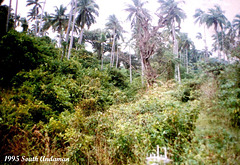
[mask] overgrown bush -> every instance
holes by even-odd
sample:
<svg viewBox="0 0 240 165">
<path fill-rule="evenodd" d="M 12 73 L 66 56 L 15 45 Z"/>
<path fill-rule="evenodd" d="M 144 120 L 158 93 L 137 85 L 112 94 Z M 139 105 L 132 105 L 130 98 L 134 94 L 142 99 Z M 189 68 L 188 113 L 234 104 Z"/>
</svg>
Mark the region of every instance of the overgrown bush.
<svg viewBox="0 0 240 165">
<path fill-rule="evenodd" d="M 57 55 L 56 50 L 51 44 L 47 44 L 44 39 L 34 38 L 24 33 L 20 33 L 15 31 L 11 31 L 1 38 L 0 43 L 1 60 L 0 61 L 0 85 L 3 86 L 9 86 L 10 84 L 11 79 L 19 72 L 23 70 L 28 71 L 37 68 L 40 64 L 44 64 L 47 60 L 47 56 L 48 57 L 56 58 Z"/>
<path fill-rule="evenodd" d="M 194 122 L 196 121 L 198 113 L 198 101 L 184 103 L 171 96 L 171 92 L 167 92 L 166 88 L 157 88 L 152 90 L 147 94 L 142 96 L 141 99 L 131 104 L 124 104 L 113 106 L 106 112 L 98 112 L 93 115 L 83 118 L 81 116 L 79 111 L 75 112 L 71 125 L 74 127 L 69 128 L 65 135 L 66 139 L 71 139 L 67 154 L 71 156 L 71 160 L 76 163 L 86 164 L 86 160 L 92 164 L 97 164 L 102 161 L 111 164 L 140 164 L 145 162 L 146 155 L 155 150 L 156 145 L 165 146 L 167 147 L 172 159 L 176 162 L 181 162 L 182 160 L 181 155 L 191 142 L 194 135 L 193 132 L 195 128 Z"/>
<path fill-rule="evenodd" d="M 229 112 L 232 119 L 232 124 L 237 127 L 240 127 L 240 77 L 240 65 L 237 63 L 227 67 L 225 71 L 221 76 L 219 79 L 220 87 L 219 97 L 221 105 L 227 108 L 228 112 Z"/>
</svg>

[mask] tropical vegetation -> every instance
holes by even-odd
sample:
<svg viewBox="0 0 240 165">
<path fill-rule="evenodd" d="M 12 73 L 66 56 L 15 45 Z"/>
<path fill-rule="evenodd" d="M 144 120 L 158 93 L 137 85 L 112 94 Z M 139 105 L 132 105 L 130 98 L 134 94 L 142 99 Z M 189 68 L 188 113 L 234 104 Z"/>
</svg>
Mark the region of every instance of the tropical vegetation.
<svg viewBox="0 0 240 165">
<path fill-rule="evenodd" d="M 240 14 L 236 15 L 233 20 L 228 20 L 223 9 L 218 5 L 206 10 L 197 9 L 192 16 L 186 14 L 182 7 L 184 3 L 179 1 L 171 0 L 159 0 L 155 2 L 159 5 L 154 14 L 147 9 L 147 2 L 142 0 L 131 0 L 123 11 L 127 13 L 126 23 L 131 24 L 131 31 L 127 32 L 118 16 L 113 13 L 106 19 L 105 28 L 91 29 L 92 25 L 96 23 L 97 18 L 101 16 L 100 12 L 101 8 L 95 0 L 69 0 L 69 6 L 60 5 L 55 6 L 54 11 L 45 11 L 46 0 L 27 0 L 27 6 L 30 10 L 26 18 L 18 16 L 18 1 L 16 1 L 16 8 L 12 9 L 12 0 L 10 0 L 9 5 L 5 5 L 0 1 L 0 107 L 0 164 L 92 164 L 116 165 L 121 164 L 146 164 L 146 157 L 156 152 L 156 146 L 167 147 L 167 156 L 171 160 L 170 164 L 240 164 L 240 158 L 240 49 Z M 203 50 L 198 50 L 195 44 L 196 40 L 187 33 L 182 31 L 181 25 L 186 17 L 193 17 L 196 23 L 206 31 L 210 28 L 215 29 L 212 37 L 213 45 L 208 45 L 206 33 L 196 33 L 196 37 L 204 46 Z M 51 38 L 51 33 L 57 33 L 57 40 Z M 160 150 L 160 154 L 164 155 L 164 150 Z"/>
</svg>

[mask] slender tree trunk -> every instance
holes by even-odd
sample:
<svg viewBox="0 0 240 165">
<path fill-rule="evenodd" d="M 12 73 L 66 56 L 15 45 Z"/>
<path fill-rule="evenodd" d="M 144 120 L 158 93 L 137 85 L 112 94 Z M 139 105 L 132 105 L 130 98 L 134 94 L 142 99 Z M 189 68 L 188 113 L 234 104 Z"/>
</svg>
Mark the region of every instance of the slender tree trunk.
<svg viewBox="0 0 240 165">
<path fill-rule="evenodd" d="M 144 68 L 143 57 L 141 53 L 140 52 L 141 60 L 141 77 L 142 87 L 144 87 L 144 76 L 145 76 L 144 72 Z"/>
<path fill-rule="evenodd" d="M 103 70 L 103 42 L 101 45 L 101 70 Z"/>
<path fill-rule="evenodd" d="M 224 54 L 222 54 L 225 61 L 226 59 L 226 57 L 224 51 L 224 41 L 223 28 L 221 28 L 221 31 L 222 41 L 221 45 L 222 43 L 222 53 Z"/>
<path fill-rule="evenodd" d="M 182 51 L 180 49 L 179 54 L 179 59 L 181 63 L 182 61 Z"/>
<path fill-rule="evenodd" d="M 17 26 L 17 16 L 18 4 L 18 0 L 16 0 L 15 14 L 15 17 L 14 28 L 18 27 Z"/>
<path fill-rule="evenodd" d="M 78 42 L 81 46 L 82 43 L 83 35 L 84 32 L 84 28 L 82 28 L 80 34 L 80 36 Z"/>
<path fill-rule="evenodd" d="M 118 64 L 119 56 L 118 57 L 119 53 L 118 55 L 119 51 L 119 49 L 117 47 L 117 51 L 116 64 L 116 68 L 118 68 Z"/>
<path fill-rule="evenodd" d="M 206 25 L 204 25 L 204 37 L 203 41 L 204 39 L 205 51 L 205 61 L 208 61 L 208 56 L 207 58 L 208 54 L 208 49 L 207 42 L 206 38 L 207 40 L 206 35 Z"/>
<path fill-rule="evenodd" d="M 173 20 L 172 23 L 172 28 L 173 42 L 173 53 L 177 59 L 179 58 L 178 49 L 178 42 L 176 38 L 175 25 L 175 20 Z M 176 66 L 175 64 L 175 78 L 178 82 L 182 81 L 180 79 L 180 67 L 179 62 Z"/>
<path fill-rule="evenodd" d="M 42 26 L 43 18 L 44 11 L 46 3 L 46 0 L 45 0 L 43 6 L 41 14 L 40 23 L 39 30 L 38 31 L 38 35 L 42 34 L 41 33 Z"/>
<path fill-rule="evenodd" d="M 8 13 L 6 25 L 6 32 L 8 32 L 9 28 L 9 23 L 11 12 L 12 0 L 10 0 L 9 3 L 8 9 Z"/>
<path fill-rule="evenodd" d="M 215 30 L 217 41 L 217 51 L 219 60 L 220 62 L 221 58 L 220 47 L 218 33 L 217 26 L 216 24 L 214 28 Z"/>
<path fill-rule="evenodd" d="M 131 58 L 130 45 L 129 47 L 129 59 L 130 69 L 129 67 L 130 73 L 130 83 L 132 83 L 132 63 Z"/>
<path fill-rule="evenodd" d="M 115 56 L 116 52 L 114 47 L 114 50 L 112 62 L 112 66 L 111 67 L 115 66 L 114 65 L 115 60 Z"/>
<path fill-rule="evenodd" d="M 176 77 L 178 82 L 181 83 L 180 72 L 180 63 L 177 63 L 176 70 Z"/>
<path fill-rule="evenodd" d="M 71 3 L 71 8 L 69 16 L 68 26 L 66 35 L 65 42 L 67 42 L 68 44 L 70 30 L 72 21 L 73 9 L 74 4 L 74 0 L 72 0 Z"/>
<path fill-rule="evenodd" d="M 75 25 L 74 27 L 76 19 L 77 7 L 77 0 L 75 0 L 75 9 L 73 17 L 72 27 L 71 38 L 68 52 L 68 56 L 67 59 L 70 59 L 71 51 L 73 43 L 73 37 L 74 29 Z"/>
<path fill-rule="evenodd" d="M 61 48 L 62 38 L 62 32 L 63 31 L 59 32 L 59 48 Z"/>
<path fill-rule="evenodd" d="M 114 61 L 113 62 L 114 59 L 115 45 L 115 41 L 116 35 L 114 32 L 114 35 L 112 45 L 111 54 L 110 65 L 112 68 Z M 115 29 L 114 30 L 115 32 Z"/>
<path fill-rule="evenodd" d="M 38 34 L 38 13 L 36 9 L 35 14 L 36 19 L 35 22 L 36 25 L 35 26 L 35 36 L 39 35 Z"/>
<path fill-rule="evenodd" d="M 189 73 L 188 62 L 188 49 L 186 49 L 186 65 L 187 75 Z"/>
</svg>

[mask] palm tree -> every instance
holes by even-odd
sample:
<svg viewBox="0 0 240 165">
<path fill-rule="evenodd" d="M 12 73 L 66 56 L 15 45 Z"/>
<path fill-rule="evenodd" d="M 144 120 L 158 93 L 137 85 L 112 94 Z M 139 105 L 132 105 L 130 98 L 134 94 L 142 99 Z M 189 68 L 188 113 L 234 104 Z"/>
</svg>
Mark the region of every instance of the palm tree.
<svg viewBox="0 0 240 165">
<path fill-rule="evenodd" d="M 37 35 L 38 23 L 38 19 L 39 9 L 42 9 L 42 7 L 39 1 L 40 0 L 27 0 L 27 5 L 25 6 L 33 6 L 33 8 L 31 10 L 30 16 L 31 16 L 34 21 L 35 19 L 35 35 Z"/>
<path fill-rule="evenodd" d="M 143 9 L 144 4 L 148 3 L 146 2 L 141 2 L 141 0 L 132 0 L 133 4 L 132 6 L 132 4 L 128 4 L 126 9 L 124 10 L 130 13 L 129 14 L 127 18 L 127 20 L 131 21 L 131 24 L 132 28 L 138 26 L 139 29 L 139 20 L 140 22 L 142 18 L 148 16 L 146 17 L 150 18 L 150 16 L 148 12 L 144 7 Z"/>
<path fill-rule="evenodd" d="M 240 40 L 240 14 L 237 14 L 234 19 L 232 25 L 233 23 L 233 26 L 237 33 L 237 35 L 239 38 Z"/>
<path fill-rule="evenodd" d="M 236 40 L 235 42 L 236 36 L 236 31 L 233 25 L 229 20 L 224 28 L 225 30 L 224 34 L 225 33 L 226 34 L 225 37 L 225 43 L 224 48 L 225 46 L 225 52 L 227 56 L 229 63 L 230 61 L 230 52 L 236 45 Z M 240 29 L 240 26 L 239 27 Z"/>
<path fill-rule="evenodd" d="M 26 32 L 27 32 L 28 28 L 28 23 L 26 18 L 22 18 L 20 19 L 21 27 L 24 29 L 21 31 Z"/>
<path fill-rule="evenodd" d="M 142 31 L 141 27 L 141 23 L 143 19 L 151 19 L 151 17 L 148 11 L 143 6 L 148 2 L 143 2 L 140 0 L 132 0 L 133 4 L 128 4 L 126 9 L 124 10 L 130 13 L 129 14 L 127 18 L 127 20 L 131 21 L 131 27 L 133 30 L 133 38 L 136 38 L 137 45 L 140 45 L 141 35 Z M 141 57 L 141 69 L 142 85 L 144 85 L 144 75 L 145 69 L 143 59 L 144 58 L 140 52 L 140 50 L 139 50 L 138 51 Z M 139 46 L 138 48 L 139 49 Z"/>
<path fill-rule="evenodd" d="M 187 73 L 189 73 L 189 69 L 188 64 L 189 66 L 189 60 L 188 56 L 189 52 L 191 46 L 194 45 L 193 40 L 192 42 L 190 38 L 189 38 L 187 33 L 180 33 L 180 39 L 179 37 L 180 41 L 180 47 L 183 52 L 185 51 L 185 60 L 184 58 L 186 69 L 187 69 Z"/>
<path fill-rule="evenodd" d="M 223 25 L 227 24 L 226 23 L 227 18 L 224 16 L 224 12 L 221 10 L 220 6 L 216 5 L 214 7 L 216 8 L 212 9 L 211 7 L 206 15 L 205 21 L 208 28 L 212 26 L 214 26 L 214 29 L 216 34 L 215 34 L 217 38 L 217 47 L 219 61 L 221 59 L 220 48 L 218 34 L 218 27 L 220 27 L 223 32 Z"/>
<path fill-rule="evenodd" d="M 9 28 L 8 30 L 9 26 L 9 23 L 11 12 L 12 0 L 9 1 L 8 12 L 6 26 L 6 32 L 8 32 Z"/>
<path fill-rule="evenodd" d="M 122 35 L 122 34 L 124 31 L 122 26 L 121 26 L 119 21 L 115 15 L 113 14 L 108 17 L 108 22 L 105 24 L 107 29 L 111 31 L 112 31 L 112 44 L 111 55 L 110 66 L 113 66 L 114 60 L 114 54 L 116 45 L 115 43 L 118 39 L 123 38 Z"/>
<path fill-rule="evenodd" d="M 71 51 L 73 43 L 73 37 L 74 29 L 75 25 L 74 27 L 76 21 L 77 7 L 77 0 L 75 0 L 75 4 L 73 0 L 72 2 L 72 6 L 73 4 L 75 7 L 73 18 L 72 26 L 71 37 L 69 48 L 68 53 L 67 59 L 70 59 Z M 71 18 L 71 15 L 70 16 Z"/>
<path fill-rule="evenodd" d="M 79 25 L 81 29 L 80 37 L 79 40 L 79 44 L 81 44 L 83 36 L 85 25 L 87 25 L 88 29 L 89 29 L 92 24 L 96 23 L 96 18 L 94 17 L 99 15 L 98 11 L 99 7 L 95 2 L 94 0 L 78 0 L 78 2 L 77 6 L 79 11 L 76 20 L 77 25 Z"/>
<path fill-rule="evenodd" d="M 16 0 L 15 14 L 14 28 L 18 27 L 17 26 L 17 22 L 18 14 L 17 16 L 18 4 L 18 0 Z"/>
<path fill-rule="evenodd" d="M 203 38 L 202 33 L 198 32 L 196 36 L 197 39 L 201 40 Z"/>
<path fill-rule="evenodd" d="M 40 23 L 40 25 L 38 33 L 39 35 L 41 32 L 42 28 L 43 16 L 46 3 L 46 0 L 45 0 L 43 6 L 41 14 Z"/>
<path fill-rule="evenodd" d="M 152 86 L 158 76 L 156 72 L 152 67 L 150 62 L 150 58 L 157 50 L 157 48 L 159 40 L 159 29 L 165 27 L 168 19 L 167 18 L 169 13 L 165 14 L 157 14 L 158 18 L 158 22 L 156 26 L 152 26 L 151 23 L 151 18 L 148 12 L 144 7 L 143 9 L 143 3 L 139 0 L 133 0 L 134 5 L 128 5 L 128 8 L 126 9 L 129 13 L 129 17 L 128 17 L 135 25 L 136 26 L 132 27 L 134 31 L 133 35 L 133 39 L 135 39 L 139 54 L 140 54 L 142 66 L 142 75 L 144 75 L 145 76 L 147 80 L 148 86 Z"/>
<path fill-rule="evenodd" d="M 71 26 L 73 16 L 72 18 L 73 14 L 73 10 L 74 6 L 75 3 L 74 0 L 71 0 L 71 7 L 69 15 L 68 26 L 66 35 L 65 42 L 67 42 L 68 44 L 70 30 Z"/>
<path fill-rule="evenodd" d="M 199 25 L 201 25 L 205 23 L 205 21 L 206 13 L 202 10 L 198 8 L 198 9 L 195 10 L 195 14 L 192 16 L 195 18 L 195 22 L 193 23 L 199 23 Z"/>
<path fill-rule="evenodd" d="M 198 9 L 195 10 L 195 14 L 193 16 L 195 19 L 195 23 L 199 23 L 199 25 L 203 25 L 204 23 L 204 39 L 202 36 L 201 40 L 202 38 L 205 45 L 205 50 L 206 50 L 205 54 L 206 52 L 205 56 L 207 57 L 208 48 L 206 38 L 206 30 L 205 26 L 206 20 L 206 16 L 207 16 L 205 12 L 202 10 L 198 8 Z"/>
<path fill-rule="evenodd" d="M 178 27 L 180 30 L 181 20 L 186 18 L 186 15 L 182 9 L 178 7 L 178 4 L 181 2 L 176 2 L 173 0 L 158 0 L 158 1 L 161 5 L 161 7 L 159 9 L 163 15 L 167 15 L 168 13 L 168 26 L 172 28 L 171 29 L 173 40 L 173 54 L 178 58 L 179 58 L 178 49 L 178 42 L 176 36 L 176 23 L 178 23 Z M 177 64 L 177 67 L 175 67 L 175 78 L 180 82 L 181 82 L 180 71 L 180 64 Z"/>
<path fill-rule="evenodd" d="M 52 16 L 51 24 L 54 31 L 57 31 L 59 34 L 59 47 L 61 47 L 61 44 L 63 32 L 64 31 L 67 29 L 68 19 L 67 15 L 65 13 L 67 9 L 67 8 L 62 5 L 61 4 L 59 8 L 55 6 L 55 12 Z"/>
<path fill-rule="evenodd" d="M 41 32 L 44 37 L 46 31 L 49 30 L 52 25 L 52 21 L 51 23 L 52 19 L 52 16 L 46 12 L 45 12 L 42 19 L 43 23 L 42 29 Z"/>
<path fill-rule="evenodd" d="M 104 48 L 104 44 L 106 41 L 106 36 L 107 32 L 101 32 L 101 34 L 98 42 L 100 43 L 100 48 L 101 46 L 100 50 L 101 48 L 101 70 L 103 70 L 103 62 Z"/>
</svg>

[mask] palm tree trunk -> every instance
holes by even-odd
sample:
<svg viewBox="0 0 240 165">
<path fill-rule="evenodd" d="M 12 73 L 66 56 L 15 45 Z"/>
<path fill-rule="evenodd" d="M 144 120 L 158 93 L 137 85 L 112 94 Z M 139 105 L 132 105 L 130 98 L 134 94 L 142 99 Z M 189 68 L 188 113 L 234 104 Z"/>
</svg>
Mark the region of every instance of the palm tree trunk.
<svg viewBox="0 0 240 165">
<path fill-rule="evenodd" d="M 114 62 L 114 58 L 115 46 L 115 41 L 116 35 L 114 32 L 114 35 L 112 45 L 111 53 L 110 66 L 112 67 Z M 114 29 L 114 31 L 115 31 L 115 30 Z"/>
<path fill-rule="evenodd" d="M 59 41 L 58 45 L 59 43 L 59 48 L 61 48 L 62 35 L 62 32 L 59 32 Z"/>
<path fill-rule="evenodd" d="M 41 14 L 40 23 L 40 24 L 38 32 L 38 36 L 41 32 L 43 19 L 43 15 L 46 3 L 46 0 L 45 0 L 43 6 Z"/>
<path fill-rule="evenodd" d="M 141 60 L 141 77 L 142 87 L 144 87 L 144 75 L 145 77 L 144 72 L 144 68 L 143 57 L 141 53 L 140 52 Z"/>
<path fill-rule="evenodd" d="M 15 14 L 15 17 L 14 28 L 18 27 L 17 26 L 17 16 L 18 4 L 18 0 L 16 0 Z"/>
<path fill-rule="evenodd" d="M 65 42 L 67 42 L 68 44 L 70 30 L 72 21 L 73 9 L 74 4 L 74 0 L 72 0 L 71 4 L 71 8 L 69 16 L 68 26 L 66 35 Z"/>
<path fill-rule="evenodd" d="M 224 60 L 226 60 L 226 57 L 224 51 L 224 41 L 223 28 L 221 28 L 221 31 L 222 41 L 221 45 L 222 43 L 222 51 Z"/>
<path fill-rule="evenodd" d="M 83 35 L 84 32 L 84 28 L 82 28 L 80 34 L 80 36 L 78 42 L 81 46 L 82 43 Z"/>
<path fill-rule="evenodd" d="M 214 27 L 216 35 L 217 41 L 217 49 L 219 61 L 221 60 L 220 47 L 218 34 L 217 25 L 214 26 Z"/>
<path fill-rule="evenodd" d="M 118 64 L 119 56 L 118 57 L 119 53 L 118 55 L 119 51 L 119 49 L 117 47 L 117 51 L 116 64 L 116 68 L 118 68 Z"/>
<path fill-rule="evenodd" d="M 38 15 L 37 10 L 36 8 L 35 15 L 36 18 L 35 25 L 36 23 L 35 28 L 35 35 L 39 34 L 38 33 Z"/>
<path fill-rule="evenodd" d="M 10 0 L 9 3 L 8 9 L 8 13 L 6 25 L 6 32 L 8 32 L 9 28 L 9 23 L 11 12 L 11 8 L 12 0 Z"/>
<path fill-rule="evenodd" d="M 176 38 L 175 25 L 175 20 L 173 20 L 172 23 L 172 28 L 173 42 L 173 53 L 177 59 L 178 57 L 179 59 L 178 55 L 179 57 L 178 52 L 178 42 Z M 178 82 L 182 81 L 180 79 L 180 65 L 178 64 L 176 65 L 175 66 L 175 78 Z"/>
<path fill-rule="evenodd" d="M 130 83 L 132 83 L 132 64 L 131 59 L 130 46 L 129 48 L 129 59 L 130 69 L 129 67 L 130 73 Z"/>
<path fill-rule="evenodd" d="M 74 27 L 76 19 L 77 7 L 77 0 L 75 0 L 75 9 L 73 17 L 72 27 L 71 38 L 68 52 L 68 56 L 67 59 L 70 59 L 71 51 L 73 43 L 73 37 L 74 29 L 75 25 Z"/>
<path fill-rule="evenodd" d="M 188 62 L 188 49 L 186 49 L 186 65 L 187 75 L 189 73 Z"/>
<path fill-rule="evenodd" d="M 205 61 L 209 60 L 208 59 L 207 55 L 208 51 L 207 41 L 206 38 L 207 40 L 206 35 L 206 27 L 204 24 L 204 37 L 203 41 L 204 39 L 205 51 Z"/>
<path fill-rule="evenodd" d="M 103 70 L 103 44 L 102 46 L 103 42 L 101 45 L 101 70 Z"/>
</svg>

